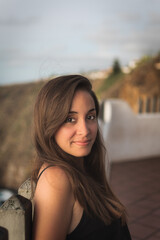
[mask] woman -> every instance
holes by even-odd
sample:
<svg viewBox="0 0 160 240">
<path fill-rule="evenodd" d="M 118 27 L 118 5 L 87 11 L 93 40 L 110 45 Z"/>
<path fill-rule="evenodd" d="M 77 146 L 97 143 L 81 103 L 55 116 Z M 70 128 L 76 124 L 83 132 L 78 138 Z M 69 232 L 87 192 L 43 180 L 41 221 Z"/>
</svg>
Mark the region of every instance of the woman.
<svg viewBox="0 0 160 240">
<path fill-rule="evenodd" d="M 98 121 L 99 105 L 89 80 L 82 76 L 78 75 L 70 75 L 56 78 L 47 82 L 40 92 L 36 101 L 34 114 L 35 120 L 35 144 L 37 155 L 36 161 L 37 165 L 34 171 L 33 179 L 36 183 L 36 188 L 34 196 L 35 210 L 33 224 L 33 240 L 63 240 L 67 239 L 74 240 L 87 240 L 120 239 L 127 240 L 131 239 L 126 223 L 126 216 L 124 207 L 111 191 L 106 179 L 104 158 L 105 152 L 98 127 Z"/>
</svg>

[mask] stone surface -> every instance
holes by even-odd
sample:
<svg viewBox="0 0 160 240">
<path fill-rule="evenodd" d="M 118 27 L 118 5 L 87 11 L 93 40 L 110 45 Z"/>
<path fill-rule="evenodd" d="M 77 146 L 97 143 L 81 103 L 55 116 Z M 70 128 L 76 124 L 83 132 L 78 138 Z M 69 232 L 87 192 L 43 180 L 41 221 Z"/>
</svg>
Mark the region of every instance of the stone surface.
<svg viewBox="0 0 160 240">
<path fill-rule="evenodd" d="M 32 224 L 32 206 L 31 201 L 19 195 L 14 195 L 6 201 L 2 205 L 0 208 L 0 226 L 8 230 L 9 238 L 9 240 L 30 240 L 31 238 Z"/>
<path fill-rule="evenodd" d="M 32 180 L 29 178 L 19 187 L 18 192 L 19 195 L 23 196 L 28 199 L 31 199 L 32 195 L 32 190 L 33 188 L 33 193 L 35 188 L 35 183 L 30 181 Z"/>
</svg>

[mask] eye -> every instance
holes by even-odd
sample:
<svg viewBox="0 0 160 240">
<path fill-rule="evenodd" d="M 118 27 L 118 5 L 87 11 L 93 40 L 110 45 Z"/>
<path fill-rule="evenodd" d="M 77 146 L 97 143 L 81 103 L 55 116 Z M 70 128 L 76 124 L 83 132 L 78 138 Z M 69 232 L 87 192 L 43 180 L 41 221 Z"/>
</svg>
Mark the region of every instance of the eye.
<svg viewBox="0 0 160 240">
<path fill-rule="evenodd" d="M 88 114 L 87 119 L 91 120 L 95 120 L 96 118 L 96 116 L 94 115 L 89 115 Z"/>
<path fill-rule="evenodd" d="M 75 119 L 72 117 L 68 117 L 65 121 L 65 123 L 71 123 L 75 122 Z"/>
</svg>

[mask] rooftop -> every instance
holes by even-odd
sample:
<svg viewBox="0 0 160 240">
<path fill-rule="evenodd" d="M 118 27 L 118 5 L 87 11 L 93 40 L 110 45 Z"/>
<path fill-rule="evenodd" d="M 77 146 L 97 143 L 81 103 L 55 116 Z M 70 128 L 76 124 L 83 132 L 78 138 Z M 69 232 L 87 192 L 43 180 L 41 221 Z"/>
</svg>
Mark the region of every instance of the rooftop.
<svg viewBox="0 0 160 240">
<path fill-rule="evenodd" d="M 160 240 L 160 158 L 152 159 L 114 163 L 112 164 L 111 169 L 111 185 L 115 193 L 126 207 L 128 214 L 128 226 L 133 240 Z"/>
</svg>

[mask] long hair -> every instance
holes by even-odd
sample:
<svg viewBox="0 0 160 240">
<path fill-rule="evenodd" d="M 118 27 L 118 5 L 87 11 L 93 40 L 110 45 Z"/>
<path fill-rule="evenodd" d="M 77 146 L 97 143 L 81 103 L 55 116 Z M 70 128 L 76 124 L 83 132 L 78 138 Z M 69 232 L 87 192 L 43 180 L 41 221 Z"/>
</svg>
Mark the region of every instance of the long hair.
<svg viewBox="0 0 160 240">
<path fill-rule="evenodd" d="M 36 183 L 37 181 L 38 173 L 41 167 L 45 163 L 51 165 L 58 166 L 64 170 L 68 176 L 71 182 L 74 195 L 84 209 L 87 214 L 98 217 L 107 224 L 109 224 L 116 218 L 122 218 L 123 222 L 126 220 L 124 207 L 113 193 L 108 184 L 105 171 L 105 162 L 104 158 L 105 154 L 105 150 L 99 130 L 98 130 L 96 138 L 89 155 L 84 157 L 84 165 L 85 171 L 81 171 L 76 164 L 76 157 L 68 154 L 61 149 L 56 142 L 54 136 L 56 132 L 65 121 L 71 108 L 72 101 L 76 91 L 80 89 L 87 91 L 93 98 L 95 105 L 97 117 L 98 119 L 99 107 L 98 101 L 95 94 L 92 90 L 92 85 L 88 79 L 80 75 L 69 75 L 55 78 L 47 82 L 40 91 L 35 104 L 34 115 L 34 138 L 36 153 L 36 163 L 32 178 Z"/>
</svg>

